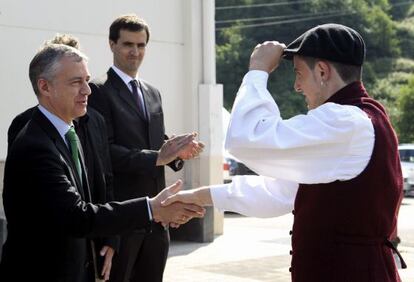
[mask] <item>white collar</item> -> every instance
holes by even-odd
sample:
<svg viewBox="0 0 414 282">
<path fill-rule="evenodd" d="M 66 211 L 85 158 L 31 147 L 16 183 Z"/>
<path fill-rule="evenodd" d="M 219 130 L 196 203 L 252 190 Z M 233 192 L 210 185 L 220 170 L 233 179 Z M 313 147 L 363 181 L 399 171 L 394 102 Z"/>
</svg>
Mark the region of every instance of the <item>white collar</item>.
<svg viewBox="0 0 414 282">
<path fill-rule="evenodd" d="M 134 79 L 136 79 L 138 82 L 138 74 L 136 77 L 132 77 L 127 74 L 115 66 L 113 64 L 112 68 L 115 72 L 123 81 L 128 87 L 128 88 L 132 87 L 130 85 L 130 81 Z"/>
<path fill-rule="evenodd" d="M 57 130 L 60 136 L 61 136 L 66 144 L 65 135 L 70 128 L 73 124 L 69 124 L 64 121 L 60 118 L 46 109 L 46 108 L 39 104 L 38 107 L 39 109 L 54 126 Z"/>
</svg>

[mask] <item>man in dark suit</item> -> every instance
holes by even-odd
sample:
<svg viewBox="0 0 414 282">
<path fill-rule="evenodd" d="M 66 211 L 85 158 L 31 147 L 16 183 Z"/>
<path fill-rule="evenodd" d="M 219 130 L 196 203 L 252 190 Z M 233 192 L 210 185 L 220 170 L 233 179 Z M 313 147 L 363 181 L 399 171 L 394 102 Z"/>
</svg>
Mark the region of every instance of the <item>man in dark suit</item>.
<svg viewBox="0 0 414 282">
<path fill-rule="evenodd" d="M 109 148 L 105 122 L 102 116 L 96 111 L 89 107 L 85 115 L 77 119 L 74 123 L 75 129 L 79 137 L 85 156 L 85 165 L 88 172 L 88 179 L 92 202 L 102 204 L 114 200 L 112 178 L 112 171 L 109 153 Z M 114 251 L 119 248 L 119 239 L 117 235 L 112 237 L 98 237 L 94 238 L 95 260 L 95 268 L 102 278 L 109 279 Z M 16 116 L 13 120 L 8 131 L 8 150 L 9 150 L 19 132 L 27 123 L 31 118 L 34 112 L 37 107 L 35 106 Z M 79 41 L 71 35 L 67 34 L 56 34 L 52 39 L 45 42 L 45 44 L 64 44 L 79 49 L 80 47 Z"/>
<path fill-rule="evenodd" d="M 103 204 L 114 200 L 113 191 L 113 180 L 108 141 L 106 131 L 106 125 L 104 119 L 97 111 L 92 108 L 88 107 L 86 114 L 74 121 L 74 125 L 84 152 L 85 162 L 92 203 L 97 204 Z M 111 236 L 109 237 L 96 237 L 93 239 L 96 259 L 94 261 L 96 269 L 102 278 L 109 279 L 114 251 L 119 248 L 119 236 Z M 8 130 L 8 152 L 18 134 L 27 123 L 29 122 L 37 108 L 37 106 L 28 109 L 14 118 Z"/>
<path fill-rule="evenodd" d="M 192 140 L 194 147 L 183 151 L 172 160 L 164 160 L 159 150 L 166 139 L 160 92 L 152 85 L 138 77 L 138 70 L 144 58 L 146 48 L 150 35 L 148 25 L 135 15 L 124 15 L 116 19 L 111 25 L 109 33 L 109 42 L 113 57 L 113 65 L 103 77 L 96 79 L 90 84 L 92 91 L 90 102 L 91 106 L 97 109 L 106 119 L 108 131 L 114 178 L 114 194 L 116 200 L 126 200 L 130 198 L 156 195 L 165 186 L 164 165 L 169 165 L 175 172 L 183 167 L 182 159 L 188 159 L 197 155 L 202 149 L 202 144 Z M 116 282 L 131 281 L 162 281 L 163 274 L 167 258 L 169 245 L 169 232 L 159 224 L 154 223 L 150 229 L 145 229 L 122 235 L 119 254 L 114 256 L 113 271 L 110 280 Z"/>
<path fill-rule="evenodd" d="M 175 193 L 178 189 L 179 183 L 169 187 L 153 198 L 137 198 L 122 202 L 112 202 L 105 204 L 92 204 L 87 174 L 81 147 L 72 128 L 74 119 L 86 114 L 87 97 L 91 93 L 88 85 L 89 75 L 85 56 L 79 51 L 68 46 L 51 44 L 38 51 L 30 64 L 29 75 L 40 105 L 34 111 L 31 119 L 18 134 L 9 150 L 5 166 L 3 200 L 8 226 L 8 237 L 4 245 L 0 267 L 0 281 L 23 281 L 35 278 L 44 281 L 56 281 L 91 282 L 95 280 L 91 239 L 98 236 L 111 236 L 149 226 L 152 220 L 166 224 L 171 222 L 181 224 L 185 223 L 192 216 L 200 216 L 204 212 L 200 207 L 181 204 L 170 210 L 161 207 L 160 203 L 168 194 Z M 177 150 L 186 146 L 191 136 L 187 136 L 175 146 Z M 70 134 L 74 139 L 66 138 Z M 26 259 L 28 263 L 21 264 Z M 42 259 L 37 258 L 41 253 Z"/>
</svg>

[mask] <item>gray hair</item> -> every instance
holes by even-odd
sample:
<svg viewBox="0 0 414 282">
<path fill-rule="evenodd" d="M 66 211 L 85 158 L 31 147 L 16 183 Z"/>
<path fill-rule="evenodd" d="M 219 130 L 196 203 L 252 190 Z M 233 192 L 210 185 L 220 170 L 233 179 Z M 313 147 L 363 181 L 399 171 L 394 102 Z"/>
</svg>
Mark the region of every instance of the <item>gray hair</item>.
<svg viewBox="0 0 414 282">
<path fill-rule="evenodd" d="M 40 93 L 37 85 L 38 79 L 44 79 L 48 81 L 52 81 L 57 73 L 61 65 L 61 60 L 65 57 L 73 59 L 76 62 L 87 61 L 87 57 L 83 53 L 76 49 L 72 47 L 66 45 L 60 44 L 49 44 L 42 47 L 36 54 L 30 63 L 29 70 L 29 76 L 34 92 L 38 97 Z"/>
</svg>

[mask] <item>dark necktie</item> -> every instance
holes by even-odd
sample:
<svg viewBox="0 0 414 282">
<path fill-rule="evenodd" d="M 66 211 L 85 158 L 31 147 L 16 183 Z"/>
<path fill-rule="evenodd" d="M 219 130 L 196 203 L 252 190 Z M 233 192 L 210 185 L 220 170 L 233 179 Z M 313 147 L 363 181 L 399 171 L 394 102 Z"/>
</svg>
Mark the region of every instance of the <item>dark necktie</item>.
<svg viewBox="0 0 414 282">
<path fill-rule="evenodd" d="M 135 102 L 142 117 L 146 120 L 146 115 L 144 105 L 143 105 L 141 100 L 137 89 L 138 87 L 138 81 L 134 79 L 130 81 L 130 84 L 132 88 L 132 94 Z"/>
<path fill-rule="evenodd" d="M 79 139 L 77 135 L 73 126 L 71 126 L 67 133 L 65 135 L 66 141 L 67 141 L 70 148 L 72 158 L 75 164 L 77 172 L 81 180 L 82 180 L 82 173 L 80 160 L 79 155 Z"/>
</svg>

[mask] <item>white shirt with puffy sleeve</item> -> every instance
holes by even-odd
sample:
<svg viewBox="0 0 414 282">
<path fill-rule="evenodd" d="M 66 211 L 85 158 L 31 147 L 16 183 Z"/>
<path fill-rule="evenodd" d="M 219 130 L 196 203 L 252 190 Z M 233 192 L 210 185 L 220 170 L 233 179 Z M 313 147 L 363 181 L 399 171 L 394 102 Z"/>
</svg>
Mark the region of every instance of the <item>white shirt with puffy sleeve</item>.
<svg viewBox="0 0 414 282">
<path fill-rule="evenodd" d="M 214 206 L 221 210 L 229 210 L 250 216 L 265 217 L 272 217 L 286 214 L 292 210 L 299 184 L 329 183 L 338 180 L 342 181 L 352 179 L 361 173 L 368 164 L 373 150 L 375 137 L 373 125 L 368 116 L 358 107 L 347 105 L 341 105 L 329 102 L 309 111 L 306 115 L 298 115 L 286 120 L 281 118 L 279 108 L 267 89 L 268 72 L 254 70 L 246 74 L 241 85 L 233 107 L 225 144 L 227 150 L 235 157 L 261 176 L 234 176 L 232 183 L 224 185 L 215 185 L 210 187 Z"/>
</svg>

